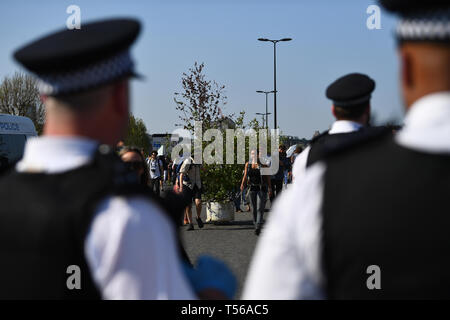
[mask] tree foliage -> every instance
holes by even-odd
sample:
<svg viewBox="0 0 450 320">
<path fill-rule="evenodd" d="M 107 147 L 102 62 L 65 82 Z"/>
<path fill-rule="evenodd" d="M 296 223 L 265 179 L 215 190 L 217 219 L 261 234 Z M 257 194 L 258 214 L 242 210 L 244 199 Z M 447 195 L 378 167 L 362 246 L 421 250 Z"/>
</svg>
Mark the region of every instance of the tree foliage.
<svg viewBox="0 0 450 320">
<path fill-rule="evenodd" d="M 215 201 L 219 202 L 231 200 L 239 188 L 243 176 L 244 164 L 238 164 L 237 157 L 237 136 L 234 137 L 234 164 L 226 164 L 227 154 L 227 142 L 226 131 L 227 123 L 226 119 L 232 120 L 234 124 L 234 129 L 253 129 L 257 130 L 261 128 L 259 122 L 255 119 L 246 124 L 245 121 L 245 111 L 241 111 L 237 118 L 232 114 L 224 115 L 223 108 L 226 105 L 225 86 L 218 84 L 214 81 L 207 80 L 204 71 L 204 63 L 199 64 L 195 63 L 193 68 L 190 68 L 188 73 L 184 73 L 181 80 L 183 91 L 175 94 L 174 100 L 176 104 L 176 109 L 181 112 L 179 117 L 183 124 L 185 129 L 189 130 L 195 140 L 194 129 L 194 121 L 202 121 L 202 133 L 209 129 L 217 129 L 222 133 L 223 141 L 223 164 L 212 163 L 212 164 L 203 163 L 201 173 L 202 185 L 204 190 L 203 199 L 207 201 Z M 245 152 L 245 158 L 248 159 L 249 149 L 249 142 L 246 138 L 245 145 L 245 150 L 239 150 Z M 214 142 L 214 140 L 209 142 L 202 140 L 202 153 L 206 146 Z"/>
<path fill-rule="evenodd" d="M 222 127 L 223 145 L 223 164 L 204 164 L 201 177 L 204 190 L 204 196 L 207 201 L 213 201 L 222 202 L 227 200 L 231 201 L 239 190 L 243 175 L 245 164 L 238 163 L 238 152 L 243 151 L 245 155 L 245 160 L 248 161 L 249 149 L 249 142 L 247 138 L 245 141 L 245 145 L 244 150 L 238 150 L 237 136 L 233 137 L 234 155 L 234 164 L 226 164 L 227 152 L 231 151 L 226 149 L 227 141 L 227 137 L 224 129 Z M 254 126 L 258 123 L 255 118 L 246 124 L 245 121 L 245 111 L 241 111 L 238 117 L 234 119 L 235 125 L 235 129 L 243 129 L 241 130 L 253 129 L 258 130 Z M 204 146 L 208 142 L 203 142 Z"/>
<path fill-rule="evenodd" d="M 181 112 L 180 119 L 184 124 L 184 128 L 193 132 L 194 126 L 194 121 L 201 121 L 204 129 L 212 128 L 223 116 L 222 112 L 222 108 L 226 103 L 226 97 L 224 93 L 225 86 L 219 84 L 214 81 L 207 80 L 204 71 L 204 63 L 199 64 L 195 61 L 194 67 L 190 68 L 188 73 L 183 73 L 182 80 L 182 85 L 183 91 L 179 93 L 175 92 L 174 100 L 176 104 L 176 109 Z"/>
<path fill-rule="evenodd" d="M 4 113 L 13 115 L 29 117 L 33 122 L 38 133 L 41 135 L 45 119 L 45 110 L 38 91 L 36 79 L 30 75 L 17 72 L 11 77 L 5 77 L 0 86 L 0 113 Z"/>
<path fill-rule="evenodd" d="M 147 135 L 147 129 L 145 124 L 142 119 L 136 117 L 130 114 L 129 119 L 128 128 L 126 136 L 124 140 L 124 144 L 130 146 L 134 146 L 144 150 L 144 153 L 147 155 L 150 150 L 150 142 Z"/>
</svg>

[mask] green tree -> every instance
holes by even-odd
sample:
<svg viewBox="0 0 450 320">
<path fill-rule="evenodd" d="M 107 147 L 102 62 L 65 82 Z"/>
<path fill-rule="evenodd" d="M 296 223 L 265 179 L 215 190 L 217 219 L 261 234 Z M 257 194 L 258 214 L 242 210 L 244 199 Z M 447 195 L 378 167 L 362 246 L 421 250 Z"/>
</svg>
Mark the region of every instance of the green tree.
<svg viewBox="0 0 450 320">
<path fill-rule="evenodd" d="M 225 86 L 207 79 L 204 73 L 204 64 L 199 64 L 195 63 L 193 68 L 190 68 L 188 73 L 183 73 L 182 80 L 182 85 L 183 91 L 175 94 L 174 100 L 176 104 L 176 109 L 181 113 L 179 117 L 183 123 L 185 129 L 189 130 L 194 137 L 194 121 L 201 121 L 203 133 L 208 129 L 217 129 L 221 131 L 223 139 L 223 155 L 222 164 L 213 163 L 211 164 L 203 163 L 201 174 L 204 190 L 203 196 L 205 201 L 215 201 L 219 202 L 231 200 L 234 192 L 238 191 L 242 177 L 244 168 L 244 164 L 238 164 L 237 136 L 234 137 L 234 160 L 233 164 L 227 164 L 227 147 L 226 126 L 222 126 L 228 122 L 223 120 L 228 118 L 234 122 L 234 129 L 255 129 L 256 131 L 262 127 L 256 118 L 245 124 L 245 113 L 243 110 L 236 118 L 233 114 L 225 115 L 222 108 L 226 105 Z M 245 153 L 245 160 L 248 160 L 249 148 L 249 138 L 245 139 L 245 150 L 238 150 Z M 213 142 L 202 141 L 202 153 L 206 146 Z"/>
<path fill-rule="evenodd" d="M 143 120 L 134 116 L 130 113 L 129 119 L 128 128 L 126 136 L 124 140 L 124 144 L 130 146 L 134 146 L 144 150 L 144 153 L 147 155 L 150 150 L 150 142 L 147 135 L 147 129 Z"/>
<path fill-rule="evenodd" d="M 183 73 L 181 81 L 183 91 L 174 93 L 174 100 L 176 104 L 176 108 L 180 113 L 179 117 L 183 124 L 185 129 L 189 130 L 194 138 L 194 122 L 199 120 L 202 124 L 202 131 L 212 128 L 223 130 L 220 124 L 224 116 L 222 112 L 222 108 L 226 103 L 226 97 L 224 93 L 225 86 L 213 81 L 207 79 L 204 73 L 204 63 L 199 64 L 195 61 L 194 66 L 187 73 Z M 204 187 L 204 198 L 208 201 L 222 201 L 227 200 L 235 182 L 230 172 L 231 167 L 227 165 L 213 164 L 209 164 L 204 163 L 202 170 L 202 179 Z M 202 151 L 209 142 L 202 141 Z"/>
<path fill-rule="evenodd" d="M 183 73 L 182 80 L 182 85 L 183 91 L 179 93 L 175 92 L 174 100 L 176 104 L 176 109 L 181 112 L 180 119 L 184 124 L 184 128 L 191 131 L 193 133 L 195 121 L 201 121 L 204 130 L 211 128 L 223 118 L 222 109 L 226 104 L 226 97 L 224 93 L 225 86 L 217 84 L 215 81 L 207 80 L 204 71 L 204 63 L 198 64 L 196 61 L 193 68 L 190 68 L 188 73 Z"/>
<path fill-rule="evenodd" d="M 0 85 L 0 113 L 3 113 L 20 116 L 24 116 L 30 118 L 33 122 L 38 133 L 41 135 L 45 119 L 45 111 L 37 86 L 37 80 L 32 76 L 17 72 L 11 77 L 6 76 Z"/>
<path fill-rule="evenodd" d="M 243 175 L 245 164 L 238 163 L 238 151 L 244 151 L 245 161 L 248 161 L 249 151 L 249 138 L 245 139 L 244 150 L 238 150 L 238 137 L 234 136 L 233 140 L 234 151 L 233 164 L 226 164 L 227 154 L 228 150 L 226 149 L 227 143 L 227 136 L 224 128 L 220 128 L 223 138 L 223 164 L 204 164 L 202 174 L 201 176 L 204 187 L 204 196 L 207 201 L 214 201 L 221 202 L 231 200 L 239 190 Z M 245 121 L 245 111 L 241 111 L 239 115 L 236 119 L 233 119 L 235 123 L 235 129 L 253 129 L 257 131 L 260 127 L 258 122 L 255 118 L 246 124 Z M 206 142 L 203 143 L 205 146 Z"/>
</svg>

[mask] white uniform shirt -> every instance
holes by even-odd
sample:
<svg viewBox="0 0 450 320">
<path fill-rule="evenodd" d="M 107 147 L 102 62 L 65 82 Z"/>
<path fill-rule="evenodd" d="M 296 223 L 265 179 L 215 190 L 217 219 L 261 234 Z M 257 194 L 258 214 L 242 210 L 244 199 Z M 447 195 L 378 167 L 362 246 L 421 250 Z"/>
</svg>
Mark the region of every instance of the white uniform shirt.
<svg viewBox="0 0 450 320">
<path fill-rule="evenodd" d="M 266 229 L 258 243 L 248 274 L 243 293 L 243 299 L 319 299 L 325 297 L 323 289 L 323 274 L 321 268 L 321 228 L 322 224 L 321 207 L 324 184 L 323 178 L 326 167 L 323 161 L 311 165 L 300 180 L 280 195 L 280 200 L 275 203 L 273 211 L 270 215 Z M 450 154 L 450 92 L 443 92 L 428 95 L 415 102 L 405 118 L 405 126 L 395 137 L 396 142 L 404 147 L 428 153 L 445 153 Z"/>
<path fill-rule="evenodd" d="M 304 175 L 306 168 L 308 158 L 311 147 L 308 146 L 296 157 L 294 163 L 292 171 L 293 181 L 300 179 Z M 363 126 L 360 124 L 352 121 L 344 120 L 338 120 L 333 123 L 331 128 L 327 134 L 332 134 L 353 132 L 358 130 Z"/>
<path fill-rule="evenodd" d="M 85 254 L 92 276 L 104 299 L 195 299 L 195 296 L 182 270 L 180 261 L 177 255 L 178 250 L 175 240 L 175 231 L 168 218 L 158 207 L 143 197 L 121 197 L 115 196 L 106 198 L 100 201 L 93 218 L 92 224 L 85 240 Z M 50 174 L 64 172 L 81 166 L 89 162 L 96 148 L 97 142 L 77 137 L 54 137 L 46 136 L 28 140 L 25 149 L 23 159 L 16 165 L 17 171 L 46 172 Z"/>
</svg>

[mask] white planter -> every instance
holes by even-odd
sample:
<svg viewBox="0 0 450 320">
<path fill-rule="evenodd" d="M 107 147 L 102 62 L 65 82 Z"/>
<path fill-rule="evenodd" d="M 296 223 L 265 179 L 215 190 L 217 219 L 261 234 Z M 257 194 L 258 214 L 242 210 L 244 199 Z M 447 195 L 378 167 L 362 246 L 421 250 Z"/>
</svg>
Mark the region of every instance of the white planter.
<svg viewBox="0 0 450 320">
<path fill-rule="evenodd" d="M 208 202 L 206 206 L 207 208 L 207 217 L 206 222 L 229 222 L 234 221 L 235 208 L 233 202 L 227 201 L 229 202 Z"/>
</svg>

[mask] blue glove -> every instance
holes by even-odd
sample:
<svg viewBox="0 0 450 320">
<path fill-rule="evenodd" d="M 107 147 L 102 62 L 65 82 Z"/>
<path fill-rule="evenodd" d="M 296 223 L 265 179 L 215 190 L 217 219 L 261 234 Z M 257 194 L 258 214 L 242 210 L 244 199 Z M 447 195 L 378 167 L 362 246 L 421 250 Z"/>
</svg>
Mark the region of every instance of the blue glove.
<svg viewBox="0 0 450 320">
<path fill-rule="evenodd" d="M 232 299 L 236 292 L 237 286 L 237 281 L 231 270 L 221 261 L 210 256 L 200 256 L 197 261 L 197 265 L 194 269 L 186 263 L 183 263 L 183 267 L 186 275 L 196 293 L 206 289 L 215 289 L 222 292 L 230 299 Z"/>
</svg>

